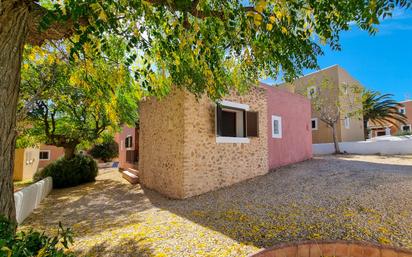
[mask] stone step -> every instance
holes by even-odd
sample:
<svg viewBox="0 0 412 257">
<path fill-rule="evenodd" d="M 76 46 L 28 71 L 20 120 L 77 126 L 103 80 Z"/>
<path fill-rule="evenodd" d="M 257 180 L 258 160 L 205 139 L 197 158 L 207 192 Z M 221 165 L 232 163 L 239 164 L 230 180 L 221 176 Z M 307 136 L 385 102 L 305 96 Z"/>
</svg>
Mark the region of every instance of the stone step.
<svg viewBox="0 0 412 257">
<path fill-rule="evenodd" d="M 127 171 L 137 176 L 139 176 L 139 171 L 135 169 L 131 168 L 128 168 Z"/>
<path fill-rule="evenodd" d="M 132 173 L 127 170 L 126 170 L 122 172 L 122 177 L 128 181 L 132 184 L 135 184 L 139 182 L 139 180 L 138 176 Z"/>
</svg>

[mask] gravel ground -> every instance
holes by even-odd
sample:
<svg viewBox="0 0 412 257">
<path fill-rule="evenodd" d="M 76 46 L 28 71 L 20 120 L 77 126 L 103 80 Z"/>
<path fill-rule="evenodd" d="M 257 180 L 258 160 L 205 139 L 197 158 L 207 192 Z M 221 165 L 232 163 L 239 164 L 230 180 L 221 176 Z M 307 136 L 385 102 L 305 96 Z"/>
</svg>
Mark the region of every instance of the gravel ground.
<svg viewBox="0 0 412 257">
<path fill-rule="evenodd" d="M 59 220 L 75 230 L 75 243 L 71 250 L 80 256 L 243 256 L 285 241 L 335 239 L 363 240 L 412 249 L 412 156 L 358 156 L 344 155 L 316 157 L 312 160 L 282 168 L 263 176 L 220 190 L 185 200 L 169 200 L 152 191 L 128 184 L 121 179 L 120 173 L 114 171 L 101 174 L 95 183 L 62 190 L 55 190 L 45 200 L 41 207 L 26 220 L 21 229 L 34 227 L 54 234 Z"/>
</svg>

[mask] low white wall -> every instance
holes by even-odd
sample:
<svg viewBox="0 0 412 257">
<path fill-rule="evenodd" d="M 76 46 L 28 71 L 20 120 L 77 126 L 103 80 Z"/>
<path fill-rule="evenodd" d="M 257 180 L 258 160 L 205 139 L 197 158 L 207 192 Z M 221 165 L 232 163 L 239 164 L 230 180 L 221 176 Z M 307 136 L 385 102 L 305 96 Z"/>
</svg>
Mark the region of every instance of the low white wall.
<svg viewBox="0 0 412 257">
<path fill-rule="evenodd" d="M 20 190 L 20 191 L 14 193 L 14 197 L 16 209 L 16 215 L 17 223 L 20 224 L 33 212 L 33 210 L 37 208 L 42 200 L 49 194 L 52 189 L 52 180 L 51 176 L 46 178 Z"/>
<path fill-rule="evenodd" d="M 353 154 L 412 154 L 412 139 L 405 139 L 407 140 L 391 141 L 369 141 L 347 142 L 343 142 L 339 143 L 340 151 Z M 318 155 L 330 154 L 334 153 L 334 147 L 333 143 L 328 143 L 324 144 L 313 144 L 313 154 Z"/>
</svg>

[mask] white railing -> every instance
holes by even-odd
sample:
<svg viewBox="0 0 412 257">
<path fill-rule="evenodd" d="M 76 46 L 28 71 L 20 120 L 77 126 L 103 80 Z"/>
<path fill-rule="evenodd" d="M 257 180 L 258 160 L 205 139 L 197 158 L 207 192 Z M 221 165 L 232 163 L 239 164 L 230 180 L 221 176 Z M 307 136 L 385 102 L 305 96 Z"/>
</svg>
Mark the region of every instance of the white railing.
<svg viewBox="0 0 412 257">
<path fill-rule="evenodd" d="M 33 211 L 33 210 L 37 208 L 42 200 L 49 194 L 52 189 L 52 177 L 48 177 L 44 179 L 37 182 L 14 193 L 14 197 L 16 209 L 16 219 L 18 224 L 21 224 Z"/>
</svg>

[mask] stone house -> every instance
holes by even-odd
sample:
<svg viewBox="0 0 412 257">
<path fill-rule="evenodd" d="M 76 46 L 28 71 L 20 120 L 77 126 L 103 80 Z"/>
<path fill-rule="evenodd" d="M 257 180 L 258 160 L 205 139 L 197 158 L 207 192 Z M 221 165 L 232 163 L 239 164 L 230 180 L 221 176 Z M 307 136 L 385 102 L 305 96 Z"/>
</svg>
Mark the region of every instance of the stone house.
<svg viewBox="0 0 412 257">
<path fill-rule="evenodd" d="M 169 197 L 179 199 L 190 197 L 231 185 L 266 173 L 281 166 L 305 160 L 312 157 L 310 119 L 311 113 L 309 100 L 302 96 L 261 84 L 253 88 L 247 93 L 242 95 L 235 93 L 229 95 L 216 104 L 205 96 L 197 99 L 191 94 L 179 89 L 174 90 L 170 95 L 161 100 L 153 98 L 144 100 L 140 105 L 139 151 L 138 174 L 140 182 L 143 186 L 157 191 Z"/>
<path fill-rule="evenodd" d="M 328 99 L 325 103 L 332 107 L 336 103 L 343 105 L 347 102 L 353 101 L 352 106 L 348 107 L 348 112 L 357 109 L 361 110 L 362 104 L 360 100 L 356 101 L 354 100 L 360 98 L 360 93 L 352 94 L 349 92 L 345 92 L 345 94 L 340 94 L 344 87 L 349 88 L 355 86 L 361 86 L 359 82 L 348 73 L 348 72 L 338 65 L 336 65 L 308 74 L 297 79 L 290 83 L 284 83 L 279 85 L 279 87 L 294 93 L 300 94 L 310 99 L 312 94 L 319 93 L 321 85 L 325 80 L 332 85 L 333 94 L 329 92 L 325 95 L 320 96 Z M 364 129 L 363 118 L 360 114 L 356 117 L 347 117 L 345 113 L 341 113 L 340 121 L 337 125 L 337 137 L 339 142 L 358 141 L 364 140 Z M 333 141 L 332 128 L 325 123 L 321 121 L 320 116 L 315 110 L 312 110 L 311 126 L 313 142 L 314 144 L 321 143 L 332 143 Z"/>
</svg>

